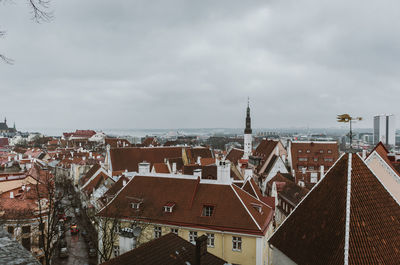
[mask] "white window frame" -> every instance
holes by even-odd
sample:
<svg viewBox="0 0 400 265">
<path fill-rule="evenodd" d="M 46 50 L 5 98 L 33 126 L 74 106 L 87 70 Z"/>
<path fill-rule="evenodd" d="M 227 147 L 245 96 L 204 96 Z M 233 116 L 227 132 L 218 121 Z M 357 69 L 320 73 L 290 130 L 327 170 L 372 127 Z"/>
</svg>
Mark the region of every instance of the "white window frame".
<svg viewBox="0 0 400 265">
<path fill-rule="evenodd" d="M 162 228 L 158 226 L 155 226 L 154 229 L 154 238 L 158 238 L 162 236 Z"/>
<path fill-rule="evenodd" d="M 198 239 L 198 235 L 197 231 L 189 231 L 189 242 L 193 244 L 197 243 L 196 242 L 197 237 Z"/>
<path fill-rule="evenodd" d="M 164 212 L 168 212 L 171 213 L 172 212 L 173 206 L 164 206 Z"/>
<path fill-rule="evenodd" d="M 233 236 L 232 239 L 232 250 L 235 251 L 242 251 L 242 238 L 240 237 Z"/>
<path fill-rule="evenodd" d="M 116 257 L 120 255 L 120 250 L 118 245 L 114 245 L 113 247 L 113 251 L 114 257 Z"/>
<path fill-rule="evenodd" d="M 202 216 L 209 217 L 211 217 L 213 215 L 214 211 L 214 209 L 215 207 L 211 205 L 204 205 L 203 207 Z"/>
<path fill-rule="evenodd" d="M 208 233 L 206 234 L 207 236 L 207 247 L 209 247 L 214 248 L 215 246 L 215 235 L 212 233 Z"/>
<path fill-rule="evenodd" d="M 177 228 L 171 228 L 171 233 L 178 235 L 179 229 Z"/>
</svg>

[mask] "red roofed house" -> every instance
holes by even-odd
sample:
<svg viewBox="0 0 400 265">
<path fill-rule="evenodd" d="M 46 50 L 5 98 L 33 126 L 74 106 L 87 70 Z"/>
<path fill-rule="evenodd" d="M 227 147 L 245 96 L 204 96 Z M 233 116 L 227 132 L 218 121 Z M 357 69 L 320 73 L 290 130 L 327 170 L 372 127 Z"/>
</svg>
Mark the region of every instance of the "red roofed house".
<svg viewBox="0 0 400 265">
<path fill-rule="evenodd" d="M 348 153 L 343 155 L 327 173 L 323 179 L 319 181 L 275 232 L 269 240 L 273 250 L 273 264 L 375 264 L 398 265 L 400 260 L 400 207 L 399 202 L 395 200 L 374 174 L 357 154 Z"/>
<path fill-rule="evenodd" d="M 382 183 L 397 200 L 400 201 L 400 176 L 397 165 L 398 165 L 398 162 L 394 161 L 395 154 L 390 154 L 384 145 L 380 141 L 369 155 L 365 161 L 365 162 L 378 178 Z"/>
<path fill-rule="evenodd" d="M 202 179 L 194 176 L 178 175 L 145 175 L 136 175 L 124 185 L 114 198 L 97 214 L 101 218 L 118 216 L 121 221 L 121 231 L 126 231 L 140 224 L 145 224 L 137 238 L 139 244 L 158 238 L 171 232 L 192 243 L 202 235 L 207 235 L 207 251 L 216 256 L 230 263 L 246 265 L 268 263 L 270 253 L 266 241 L 272 231 L 273 209 L 261 200 L 232 183 L 230 176 L 230 163 L 226 161 L 219 161 L 216 180 Z M 120 232 L 117 246 L 121 254 L 131 250 L 135 245 L 134 239 Z"/>
<path fill-rule="evenodd" d="M 337 142 L 319 141 L 320 142 L 312 141 L 289 141 L 288 148 L 288 162 L 292 172 L 291 172 L 295 179 L 297 184 L 304 186 L 310 184 L 311 186 L 318 182 L 326 171 L 335 163 L 339 156 L 338 144 Z"/>
<path fill-rule="evenodd" d="M 309 190 L 304 187 L 300 187 L 299 185 L 295 184 L 293 176 L 287 173 L 282 173 L 278 172 L 267 184 L 266 194 L 274 198 L 275 208 L 275 223 L 278 227 L 294 209 L 298 204 L 307 194 Z"/>
</svg>

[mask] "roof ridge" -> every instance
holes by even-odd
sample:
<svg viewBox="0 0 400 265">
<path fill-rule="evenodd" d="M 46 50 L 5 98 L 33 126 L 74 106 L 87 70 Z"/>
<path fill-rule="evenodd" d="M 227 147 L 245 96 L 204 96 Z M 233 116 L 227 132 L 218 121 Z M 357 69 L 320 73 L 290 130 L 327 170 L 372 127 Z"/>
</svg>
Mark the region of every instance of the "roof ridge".
<svg viewBox="0 0 400 265">
<path fill-rule="evenodd" d="M 270 240 L 279 229 L 289 218 L 303 202 L 311 193 L 317 186 L 319 186 L 322 181 L 327 175 L 335 166 L 346 154 L 347 153 L 343 153 L 337 160 L 328 170 L 324 175 L 324 177 L 319 180 L 308 192 L 296 206 L 289 214 L 285 219 L 279 226 L 272 234 L 268 239 L 268 241 Z M 295 185 L 297 185 L 296 182 Z"/>
<path fill-rule="evenodd" d="M 233 188 L 233 184 L 230 185 L 235 194 L 246 210 L 249 215 L 256 225 L 259 230 L 262 231 L 261 227 L 260 226 L 257 222 L 254 217 L 250 212 L 241 198 L 238 194 L 234 187 Z M 240 189 L 239 186 L 238 188 Z"/>
<path fill-rule="evenodd" d="M 352 153 L 349 153 L 348 158 L 347 178 L 347 182 L 346 203 L 346 208 L 345 229 L 345 235 L 344 256 L 344 265 L 348 265 L 349 255 L 349 245 L 350 225 L 350 216 L 351 212 L 350 208 L 351 192 L 351 184 L 352 164 Z"/>
</svg>

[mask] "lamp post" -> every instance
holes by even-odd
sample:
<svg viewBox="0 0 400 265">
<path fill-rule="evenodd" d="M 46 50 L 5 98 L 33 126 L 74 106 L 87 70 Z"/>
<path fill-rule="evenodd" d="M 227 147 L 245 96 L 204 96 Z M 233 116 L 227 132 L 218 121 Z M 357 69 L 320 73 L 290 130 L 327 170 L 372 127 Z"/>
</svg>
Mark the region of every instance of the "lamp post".
<svg viewBox="0 0 400 265">
<path fill-rule="evenodd" d="M 352 130 L 352 122 L 362 121 L 362 117 L 352 117 L 348 114 L 340 114 L 342 115 L 337 115 L 337 122 L 349 123 L 350 130 L 349 134 L 350 140 L 350 150 L 352 150 L 352 135 L 353 137 Z"/>
</svg>

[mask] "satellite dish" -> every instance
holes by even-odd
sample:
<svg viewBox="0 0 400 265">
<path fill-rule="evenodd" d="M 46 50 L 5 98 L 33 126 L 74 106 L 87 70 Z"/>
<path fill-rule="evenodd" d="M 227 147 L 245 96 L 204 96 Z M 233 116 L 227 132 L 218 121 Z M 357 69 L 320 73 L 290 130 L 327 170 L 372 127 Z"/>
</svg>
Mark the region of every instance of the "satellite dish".
<svg viewBox="0 0 400 265">
<path fill-rule="evenodd" d="M 133 228 L 133 235 L 136 237 L 140 236 L 141 232 L 142 232 L 142 228 L 138 227 L 134 227 L 136 228 Z"/>
</svg>

